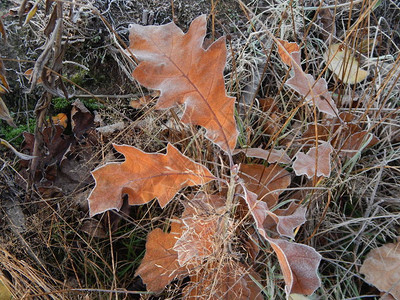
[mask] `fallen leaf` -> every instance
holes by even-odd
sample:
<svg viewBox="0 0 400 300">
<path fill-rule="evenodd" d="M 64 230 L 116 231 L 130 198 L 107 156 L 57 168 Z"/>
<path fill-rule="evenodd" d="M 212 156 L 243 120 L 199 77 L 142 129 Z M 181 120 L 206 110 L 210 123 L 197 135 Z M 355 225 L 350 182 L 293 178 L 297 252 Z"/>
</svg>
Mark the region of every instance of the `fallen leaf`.
<svg viewBox="0 0 400 300">
<path fill-rule="evenodd" d="M 172 221 L 171 225 L 171 229 L 169 233 L 163 232 L 161 229 L 157 228 L 150 232 L 147 237 L 146 248 L 146 252 L 142 261 L 135 274 L 135 276 L 140 276 L 145 284 L 146 284 L 147 290 L 156 293 L 160 293 L 165 287 L 169 283 L 176 278 L 186 276 L 188 272 L 185 267 L 180 267 L 177 259 L 178 255 L 176 251 L 173 248 L 176 242 L 182 234 L 182 225 Z"/>
<path fill-rule="evenodd" d="M 233 155 L 234 155 L 241 152 L 245 154 L 248 157 L 253 157 L 263 159 L 267 161 L 269 163 L 277 163 L 290 164 L 291 160 L 284 149 L 276 150 L 278 149 L 271 149 L 267 150 L 260 148 L 244 148 L 242 149 L 236 149 L 233 151 Z"/>
<path fill-rule="evenodd" d="M 177 192 L 184 187 L 204 184 L 214 179 L 214 177 L 208 169 L 200 164 L 194 162 L 182 154 L 172 145 L 168 143 L 166 155 L 162 154 L 146 153 L 132 146 L 114 144 L 114 148 L 125 156 L 125 161 L 122 163 L 109 163 L 91 172 L 96 181 L 96 184 L 89 197 L 90 216 L 92 216 L 110 209 L 119 209 L 122 204 L 122 199 L 124 194 L 128 195 L 130 205 L 139 205 L 147 203 L 156 197 L 161 207 L 164 208 Z"/>
<path fill-rule="evenodd" d="M 289 295 L 293 293 L 305 295 L 311 295 L 321 284 L 317 271 L 322 256 L 312 248 L 306 245 L 286 241 L 282 239 L 274 239 L 266 237 L 277 255 L 279 261 L 286 285 L 285 288 L 286 294 Z"/>
<path fill-rule="evenodd" d="M 1 92 L 3 93 L 11 91 L 7 80 L 5 74 L 6 76 L 6 70 L 3 62 L 0 58 L 0 79 L 2 83 L 2 89 L 5 90 Z"/>
<path fill-rule="evenodd" d="M 7 286 L 3 283 L 3 279 L 0 279 L 0 299 L 3 300 L 9 300 L 13 299 L 13 297 Z"/>
<path fill-rule="evenodd" d="M 15 155 L 24 160 L 30 160 L 34 158 L 34 156 L 29 155 L 22 153 L 18 151 L 10 144 L 5 140 L 0 138 L 0 144 L 3 145 L 11 150 Z"/>
<path fill-rule="evenodd" d="M 361 274 L 365 275 L 365 281 L 379 289 L 382 292 L 388 292 L 396 299 L 400 299 L 400 248 L 399 243 L 389 243 L 371 250 L 367 255 L 360 269 Z"/>
<path fill-rule="evenodd" d="M 340 148 L 339 156 L 344 157 L 351 158 L 353 157 L 363 148 L 371 147 L 378 143 L 379 139 L 375 136 L 371 134 L 367 131 L 361 131 L 353 134 L 344 140 L 344 142 Z M 365 145 L 366 141 L 370 138 L 369 142 Z"/>
<path fill-rule="evenodd" d="M 53 125 L 59 125 L 65 128 L 67 127 L 68 122 L 68 118 L 66 114 L 64 113 L 60 113 L 55 116 L 53 116 L 51 117 Z"/>
<path fill-rule="evenodd" d="M 227 96 L 225 90 L 223 73 L 226 60 L 225 38 L 220 38 L 205 51 L 202 47 L 206 31 L 206 16 L 202 15 L 193 21 L 186 35 L 174 23 L 158 26 L 143 26 L 135 24 L 130 27 L 130 44 L 129 49 L 140 62 L 132 74 L 141 84 L 150 89 L 160 90 L 160 96 L 155 108 L 162 109 L 169 108 L 178 104 L 185 104 L 185 110 L 181 120 L 183 123 L 203 126 L 207 131 L 205 136 L 226 152 L 230 153 L 235 147 L 238 134 L 234 117 L 234 104 L 235 98 Z"/>
<path fill-rule="evenodd" d="M 281 40 L 278 49 L 279 52 L 279 47 L 287 49 L 285 50 L 287 51 L 281 50 L 286 56 L 281 58 L 281 59 L 291 63 L 294 74 L 285 84 L 293 89 L 303 96 L 308 103 L 316 106 L 320 111 L 336 117 L 338 112 L 335 104 L 327 88 L 327 84 L 325 79 L 321 78 L 316 81 L 311 75 L 305 73 L 302 69 L 300 51 L 293 51 L 297 48 L 291 43 Z M 290 55 L 290 62 L 287 56 Z"/>
<path fill-rule="evenodd" d="M 296 52 L 300 51 L 300 48 L 297 43 L 293 42 L 289 42 L 284 40 L 276 39 L 280 42 L 278 44 L 277 42 L 278 48 L 278 52 L 281 58 L 282 62 L 284 62 L 286 65 L 291 66 L 292 64 L 292 56 L 290 55 L 292 52 Z"/>
<path fill-rule="evenodd" d="M 89 130 L 93 128 L 94 128 L 94 116 L 85 106 L 79 99 L 72 104 L 71 115 L 71 127 L 75 137 L 79 139 Z"/>
<path fill-rule="evenodd" d="M 0 17 L 0 32 L 5 43 L 7 39 L 7 37 L 4 25 Z"/>
<path fill-rule="evenodd" d="M 290 294 L 289 299 L 290 300 L 311 300 L 311 298 L 306 297 L 300 294 L 298 294 L 292 293 L 294 294 Z"/>
<path fill-rule="evenodd" d="M 24 26 L 29 23 L 29 22 L 36 13 L 37 12 L 39 0 L 37 0 L 33 7 L 31 9 L 28 13 L 25 19 L 23 26 Z"/>
<path fill-rule="evenodd" d="M 258 286 L 254 282 L 249 275 L 253 275 L 259 278 L 251 268 L 247 268 L 244 264 L 231 260 L 233 261 L 225 261 L 208 265 L 206 269 L 204 269 L 196 274 L 190 276 L 191 282 L 184 290 L 184 299 L 195 299 L 204 300 L 208 299 L 212 300 L 227 299 L 237 299 L 260 300 L 264 299 Z"/>
<path fill-rule="evenodd" d="M 244 193 L 243 197 L 247 205 L 249 210 L 255 221 L 256 228 L 259 233 L 263 236 L 266 237 L 266 233 L 263 225 L 265 221 L 269 211 L 269 208 L 266 202 L 259 200 L 258 199 L 258 195 L 255 193 L 248 190 L 244 184 L 241 185 Z"/>
<path fill-rule="evenodd" d="M 17 127 L 16 126 L 13 121 L 13 119 L 11 116 L 7 107 L 1 97 L 0 99 L 0 119 L 4 120 L 8 123 L 7 124 L 13 127 Z"/>
<path fill-rule="evenodd" d="M 268 215 L 273 219 L 276 224 L 276 230 L 280 236 L 285 236 L 291 238 L 295 237 L 294 233 L 294 229 L 306 222 L 305 214 L 307 210 L 306 207 L 300 206 L 300 207 L 293 202 L 292 202 L 290 207 L 286 210 L 282 210 L 268 211 Z M 293 204 L 293 209 L 292 207 Z M 265 226 L 265 221 L 264 224 Z"/>
<path fill-rule="evenodd" d="M 269 208 L 273 208 L 278 201 L 279 196 L 289 185 L 291 180 L 290 175 L 286 170 L 276 165 L 271 165 L 267 167 L 263 165 L 253 164 L 241 164 L 240 169 L 239 176 L 243 179 L 247 189 L 251 192 L 258 194 L 258 199 L 266 202 Z"/>
<path fill-rule="evenodd" d="M 182 235 L 176 243 L 174 249 L 178 254 L 178 261 L 180 266 L 189 265 L 199 266 L 202 261 L 214 253 L 218 252 L 221 249 L 216 249 L 219 245 L 218 240 L 221 235 L 217 233 L 221 227 L 220 225 L 224 211 L 223 207 L 224 207 L 226 199 L 218 195 L 207 195 L 203 193 L 197 195 L 188 202 L 184 204 L 185 210 L 181 218 L 184 225 L 184 230 Z"/>
<path fill-rule="evenodd" d="M 358 83 L 366 79 L 369 74 L 369 72 L 360 68 L 358 62 L 351 53 L 351 50 L 342 44 L 332 44 L 324 55 L 324 59 L 327 64 L 328 62 L 328 68 L 337 76 L 339 80 L 346 84 L 353 84 Z"/>
<path fill-rule="evenodd" d="M 316 159 L 317 150 L 316 147 L 313 147 L 305 154 L 301 152 L 298 152 L 295 157 L 296 160 L 293 164 L 293 168 L 297 176 L 305 175 L 309 178 L 322 176 L 329 177 L 331 172 L 331 154 L 333 149 L 329 142 L 322 142 L 318 147 L 318 159 Z"/>
<path fill-rule="evenodd" d="M 303 96 L 308 103 L 316 106 L 320 111 L 332 116 L 337 116 L 338 114 L 337 108 L 332 98 L 330 93 L 327 88 L 327 84 L 324 78 L 321 78 L 316 81 L 311 75 L 304 72 L 299 64 L 295 65 L 294 63 L 293 68 L 294 74 L 285 84 L 293 89 Z M 300 52 L 293 52 L 292 55 L 294 60 L 300 62 Z"/>
</svg>

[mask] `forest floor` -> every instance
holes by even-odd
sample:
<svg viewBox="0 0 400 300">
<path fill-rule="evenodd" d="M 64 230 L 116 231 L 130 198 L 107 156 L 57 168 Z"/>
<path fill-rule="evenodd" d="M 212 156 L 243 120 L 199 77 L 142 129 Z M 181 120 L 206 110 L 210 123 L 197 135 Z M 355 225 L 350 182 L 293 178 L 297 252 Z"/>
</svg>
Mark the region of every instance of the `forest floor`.
<svg viewBox="0 0 400 300">
<path fill-rule="evenodd" d="M 400 299 L 399 272 L 390 271 L 393 266 L 400 267 L 400 255 L 397 248 L 400 227 L 400 4 L 394 0 L 358 1 L 276 0 L 135 0 L 83 0 L 59 2 L 47 1 L 1 1 L 0 8 L 2 100 L 0 111 L 0 225 L 2 229 L 0 236 L 0 299 L 180 299 L 189 278 L 173 280 L 161 294 L 150 293 L 136 271 L 145 254 L 147 234 L 155 228 L 167 229 L 165 220 L 182 216 L 184 193 L 196 188 L 185 188 L 163 209 L 154 201 L 141 205 L 129 206 L 126 200 L 119 211 L 113 210 L 90 217 L 88 198 L 96 183 L 90 172 L 110 162 L 123 162 L 123 157 L 113 149 L 113 144 L 134 146 L 145 152 L 165 153 L 167 143 L 171 143 L 196 161 L 211 165 L 226 164 L 221 151 L 200 137 L 202 130 L 198 125 L 189 129 L 179 119 L 183 108 L 155 109 L 160 93 L 144 88 L 131 74 L 138 64 L 128 53 L 130 24 L 161 25 L 173 22 L 186 33 L 195 17 L 207 15 L 207 32 L 204 48 L 222 36 L 226 36 L 227 56 L 224 77 L 227 94 L 236 98 L 236 121 L 239 131 L 238 148 L 276 148 L 285 152 L 291 162 L 279 166 L 290 174 L 291 183 L 279 196 L 280 209 L 294 200 L 306 207 L 306 222 L 297 228 L 293 241 L 312 247 L 323 256 L 318 269 L 321 286 L 307 299 Z M 337 118 L 331 119 L 304 102 L 305 97 L 285 84 L 293 72 L 278 53 L 276 38 L 300 45 L 302 70 L 314 78 L 323 78 L 337 108 Z M 256 280 L 265 299 L 285 299 L 285 284 L 278 260 L 267 243 L 258 246 L 253 264 L 260 277 Z M 306 153 L 319 141 L 328 141 L 336 146 L 329 160 L 329 175 L 310 178 L 297 173 L 292 163 L 300 151 Z M 350 72 L 350 79 L 333 72 L 325 55 L 332 44 L 340 44 L 339 51 L 348 50 L 342 59 L 343 64 L 360 64 Z M 384 287 L 375 281 L 363 265 L 371 251 L 381 249 L 383 245 L 393 246 L 387 254 L 379 254 L 373 273 L 393 286 Z M 270 166 L 264 159 L 246 157 L 244 153 L 234 156 L 236 164 L 254 163 Z M 27 160 L 21 159 L 21 154 L 35 156 Z"/>
</svg>

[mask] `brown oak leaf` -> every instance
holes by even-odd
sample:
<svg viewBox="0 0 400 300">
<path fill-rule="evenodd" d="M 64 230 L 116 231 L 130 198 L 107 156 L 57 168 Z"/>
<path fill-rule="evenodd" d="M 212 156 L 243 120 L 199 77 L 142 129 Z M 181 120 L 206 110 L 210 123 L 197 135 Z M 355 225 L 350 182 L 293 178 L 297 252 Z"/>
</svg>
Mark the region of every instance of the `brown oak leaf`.
<svg viewBox="0 0 400 300">
<path fill-rule="evenodd" d="M 244 264 L 232 260 L 230 261 L 224 261 L 221 263 L 212 263 L 201 271 L 196 274 L 190 276 L 191 282 L 184 290 L 185 299 L 208 299 L 212 300 L 227 299 L 237 299 L 260 300 L 264 299 L 258 286 L 252 279 L 250 275 L 256 280 L 259 280 L 259 276 L 251 268 L 247 268 Z"/>
<path fill-rule="evenodd" d="M 226 60 L 225 38 L 220 38 L 205 50 L 202 46 L 206 32 L 206 16 L 202 15 L 193 21 L 186 35 L 173 23 L 159 26 L 143 26 L 135 24 L 130 29 L 130 44 L 129 49 L 140 62 L 132 75 L 144 86 L 151 89 L 160 90 L 160 96 L 155 108 L 162 109 L 169 108 L 178 104 L 185 104 L 185 111 L 181 119 L 183 123 L 203 126 L 207 131 L 205 136 L 227 153 L 231 153 L 235 146 L 238 134 L 234 117 L 234 104 L 235 98 L 227 96 L 225 91 L 223 73 Z"/>
<path fill-rule="evenodd" d="M 310 295 L 319 287 L 321 283 L 317 273 L 317 270 L 322 256 L 312 248 L 306 245 L 286 241 L 282 239 L 274 239 L 266 237 L 277 255 L 282 271 L 286 285 L 285 290 L 287 294 L 296 293 L 306 295 Z"/>
<path fill-rule="evenodd" d="M 306 154 L 299 152 L 295 155 L 296 160 L 293 164 L 293 168 L 297 176 L 303 175 L 307 175 L 308 178 L 311 178 L 315 176 L 322 176 L 329 177 L 331 172 L 331 154 L 333 149 L 329 142 L 322 142 L 318 147 L 318 158 L 316 159 L 317 152 L 316 147 L 312 147 Z"/>
<path fill-rule="evenodd" d="M 300 51 L 300 48 L 298 44 L 294 42 L 290 42 L 283 40 L 278 39 L 279 43 L 277 43 L 278 47 L 278 52 L 281 58 L 282 62 L 283 62 L 287 65 L 291 66 L 292 64 L 291 52 L 296 52 Z"/>
<path fill-rule="evenodd" d="M 368 283 L 373 285 L 382 292 L 388 292 L 396 299 L 400 299 L 400 243 L 390 243 L 371 250 L 367 255 L 360 269 L 360 273 L 365 275 L 365 279 Z"/>
<path fill-rule="evenodd" d="M 290 158 L 287 154 L 285 150 L 281 149 L 279 150 L 275 149 L 271 149 L 267 150 L 260 148 L 245 148 L 243 149 L 235 149 L 233 152 L 234 155 L 238 153 L 242 152 L 248 157 L 253 157 L 263 159 L 267 161 L 269 163 L 279 163 L 288 164 L 292 163 Z"/>
<path fill-rule="evenodd" d="M 202 261 L 214 253 L 218 251 L 217 247 L 221 246 L 222 243 L 218 243 L 218 239 L 222 236 L 218 232 L 221 227 L 222 216 L 225 211 L 224 207 L 226 199 L 218 195 L 207 195 L 203 193 L 197 195 L 188 202 L 184 204 L 185 210 L 181 218 L 184 224 L 184 230 L 182 235 L 176 243 L 174 249 L 178 254 L 178 261 L 181 266 L 188 265 L 200 265 Z"/>
<path fill-rule="evenodd" d="M 120 209 L 123 202 L 123 196 L 128 194 L 128 200 L 130 205 L 139 205 L 147 203 L 156 197 L 161 207 L 164 208 L 180 189 L 187 186 L 200 185 L 215 179 L 215 178 L 207 168 L 193 161 L 182 154 L 172 145 L 168 144 L 166 154 L 146 153 L 134 147 L 125 145 L 114 145 L 114 148 L 125 156 L 125 161 L 122 163 L 109 163 L 93 171 L 92 174 L 96 181 L 95 187 L 92 191 L 88 199 L 89 203 L 90 215 L 92 216 L 110 209 Z"/>
<path fill-rule="evenodd" d="M 147 289 L 152 292 L 159 293 L 164 289 L 166 285 L 176 278 L 186 276 L 188 272 L 185 267 L 180 267 L 177 259 L 178 255 L 176 251 L 173 248 L 176 242 L 182 234 L 182 225 L 174 222 L 171 222 L 171 231 L 168 233 L 162 231 L 161 229 L 157 228 L 150 232 L 147 237 L 146 248 L 146 253 L 141 263 L 134 276 L 140 276 L 146 285 Z"/>
<path fill-rule="evenodd" d="M 276 165 L 271 165 L 267 167 L 263 165 L 255 164 L 241 164 L 239 175 L 244 181 L 248 190 L 258 195 L 258 199 L 266 202 L 269 208 L 273 208 L 276 204 L 278 200 L 279 195 L 289 186 L 290 182 L 290 174 L 284 169 Z"/>
<path fill-rule="evenodd" d="M 281 44 L 278 44 L 278 51 L 281 56 L 282 61 L 289 65 L 292 65 L 294 74 L 285 84 L 303 96 L 307 102 L 316 106 L 319 110 L 332 116 L 337 116 L 338 114 L 337 108 L 327 88 L 327 83 L 324 78 L 322 78 L 315 80 L 312 75 L 306 73 L 302 70 L 301 63 L 301 58 L 300 51 L 294 51 L 296 47 L 291 43 L 279 40 Z M 286 52 L 282 49 L 286 49 Z"/>
</svg>

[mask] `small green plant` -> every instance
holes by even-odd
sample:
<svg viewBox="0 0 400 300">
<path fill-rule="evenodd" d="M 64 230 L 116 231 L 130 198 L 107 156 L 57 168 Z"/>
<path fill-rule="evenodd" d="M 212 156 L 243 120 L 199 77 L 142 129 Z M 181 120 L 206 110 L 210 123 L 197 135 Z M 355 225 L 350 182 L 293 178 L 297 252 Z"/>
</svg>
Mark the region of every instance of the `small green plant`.
<svg viewBox="0 0 400 300">
<path fill-rule="evenodd" d="M 36 123 L 35 119 L 29 119 L 27 124 L 22 124 L 15 128 L 10 126 L 0 127 L 0 136 L 4 137 L 4 139 L 8 141 L 13 143 L 13 145 L 17 147 L 23 142 L 24 138 L 22 134 L 24 132 L 30 132 L 30 133 L 34 132 L 35 127 Z"/>
</svg>

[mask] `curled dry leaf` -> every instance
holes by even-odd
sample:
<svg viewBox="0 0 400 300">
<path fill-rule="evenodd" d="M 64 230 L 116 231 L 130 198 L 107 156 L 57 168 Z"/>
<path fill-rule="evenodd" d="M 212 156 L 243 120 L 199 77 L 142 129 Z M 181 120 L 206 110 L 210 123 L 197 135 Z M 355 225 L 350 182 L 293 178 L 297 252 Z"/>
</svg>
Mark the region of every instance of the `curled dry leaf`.
<svg viewBox="0 0 400 300">
<path fill-rule="evenodd" d="M 291 55 L 292 52 L 296 52 L 300 51 L 300 48 L 298 44 L 294 42 L 290 42 L 283 40 L 278 39 L 279 43 L 277 44 L 278 46 L 278 52 L 281 58 L 282 62 L 284 62 L 286 65 L 291 66 L 292 64 L 292 59 L 293 59 Z"/>
<path fill-rule="evenodd" d="M 278 149 L 272 149 L 266 150 L 259 148 L 246 148 L 242 149 L 235 149 L 233 152 L 234 155 L 241 152 L 245 154 L 248 157 L 253 157 L 263 159 L 267 161 L 269 163 L 277 163 L 290 164 L 291 160 L 284 149 L 276 150 Z"/>
<path fill-rule="evenodd" d="M 307 210 L 306 207 L 300 206 L 292 202 L 288 209 L 278 209 L 274 211 L 268 211 L 268 214 L 273 220 L 276 224 L 276 230 L 280 236 L 285 236 L 290 238 L 294 238 L 294 229 L 306 222 L 306 218 L 305 215 Z M 264 227 L 270 224 L 265 224 L 267 222 L 264 222 Z"/>
<path fill-rule="evenodd" d="M 258 199 L 266 202 L 269 208 L 272 208 L 277 204 L 279 195 L 289 186 L 290 182 L 290 174 L 284 169 L 276 165 L 271 165 L 267 167 L 263 165 L 253 164 L 242 164 L 240 167 L 239 177 L 243 179 L 247 189 L 251 192 L 258 194 Z"/>
<path fill-rule="evenodd" d="M 369 72 L 360 68 L 358 62 L 351 53 L 351 50 L 342 44 L 334 44 L 329 47 L 327 51 L 324 55 L 324 59 L 327 64 L 328 62 L 328 68 L 336 75 L 338 79 L 347 84 L 353 84 L 358 83 L 364 80 L 369 74 Z"/>
<path fill-rule="evenodd" d="M 28 155 L 20 152 L 18 151 L 10 144 L 5 140 L 0 138 L 0 144 L 3 145 L 11 150 L 15 155 L 24 160 L 30 160 L 34 158 L 35 156 Z"/>
<path fill-rule="evenodd" d="M 4 120 L 8 123 L 7 124 L 13 127 L 17 127 L 16 126 L 13 121 L 13 119 L 10 114 L 8 109 L 1 97 L 0 98 L 0 119 Z"/>
<path fill-rule="evenodd" d="M 147 289 L 152 292 L 159 293 L 173 280 L 178 277 L 186 276 L 188 272 L 185 267 L 180 267 L 177 259 L 178 255 L 176 251 L 173 248 L 176 242 L 182 234 L 182 225 L 173 221 L 171 224 L 171 229 L 169 233 L 163 232 L 161 229 L 157 228 L 150 232 L 147 237 L 146 248 L 146 253 L 140 265 L 135 274 L 135 276 L 140 276 L 146 285 Z"/>
<path fill-rule="evenodd" d="M 361 267 L 360 272 L 361 274 L 365 275 L 365 281 L 373 285 L 382 292 L 388 292 L 396 299 L 400 299 L 400 243 L 389 243 L 375 249 L 372 249 L 367 255 Z"/>
<path fill-rule="evenodd" d="M 293 70 L 293 75 L 285 84 L 296 91 L 304 97 L 307 102 L 316 106 L 320 111 L 333 116 L 337 116 L 338 112 L 335 104 L 332 98 L 330 93 L 327 88 L 327 84 L 325 79 L 321 78 L 316 81 L 310 74 L 307 74 L 302 70 L 300 52 L 285 48 L 287 51 L 286 55 L 290 53 L 291 59 L 291 63 Z M 291 43 L 281 43 L 279 47 L 289 47 Z M 280 57 L 283 59 L 287 60 L 287 58 Z"/>
<path fill-rule="evenodd" d="M 122 197 L 127 193 L 130 205 L 139 205 L 147 203 L 156 197 L 161 207 L 165 207 L 178 191 L 184 187 L 204 184 L 214 179 L 214 177 L 208 169 L 200 164 L 194 162 L 182 154 L 172 145 L 168 143 L 166 155 L 162 154 L 146 153 L 134 147 L 125 145 L 114 145 L 114 148 L 125 156 L 125 161 L 122 163 L 109 163 L 93 171 L 92 174 L 96 181 L 95 187 L 88 198 L 90 211 L 90 215 L 92 216 L 110 209 L 120 209 L 123 200 Z"/>
<path fill-rule="evenodd" d="M 274 239 L 266 237 L 277 255 L 282 271 L 286 285 L 285 290 L 287 295 L 294 293 L 305 295 L 311 295 L 321 284 L 317 271 L 322 256 L 312 248 L 306 245 L 286 241 L 282 239 Z"/>
<path fill-rule="evenodd" d="M 179 104 L 185 104 L 185 112 L 181 119 L 183 123 L 203 126 L 207 130 L 206 137 L 219 146 L 226 152 L 231 153 L 235 146 L 238 134 L 234 117 L 234 104 L 235 98 L 227 96 L 225 91 L 223 73 L 226 60 L 225 38 L 220 38 L 205 51 L 202 47 L 206 31 L 206 16 L 202 15 L 193 21 L 186 35 L 174 23 L 158 26 L 150 26 L 132 25 L 130 29 L 130 44 L 129 49 L 136 57 L 141 62 L 131 75 L 147 88 L 160 90 L 160 96 L 155 108 L 164 109 Z"/>
<path fill-rule="evenodd" d="M 333 149 L 329 142 L 322 142 L 318 147 L 318 151 L 316 147 L 312 147 L 306 154 L 299 152 L 295 155 L 296 160 L 293 164 L 293 168 L 297 176 L 305 175 L 309 178 L 316 176 L 322 176 L 329 177 L 331 172 L 331 154 Z M 318 158 L 315 157 L 318 155 Z"/>
</svg>

